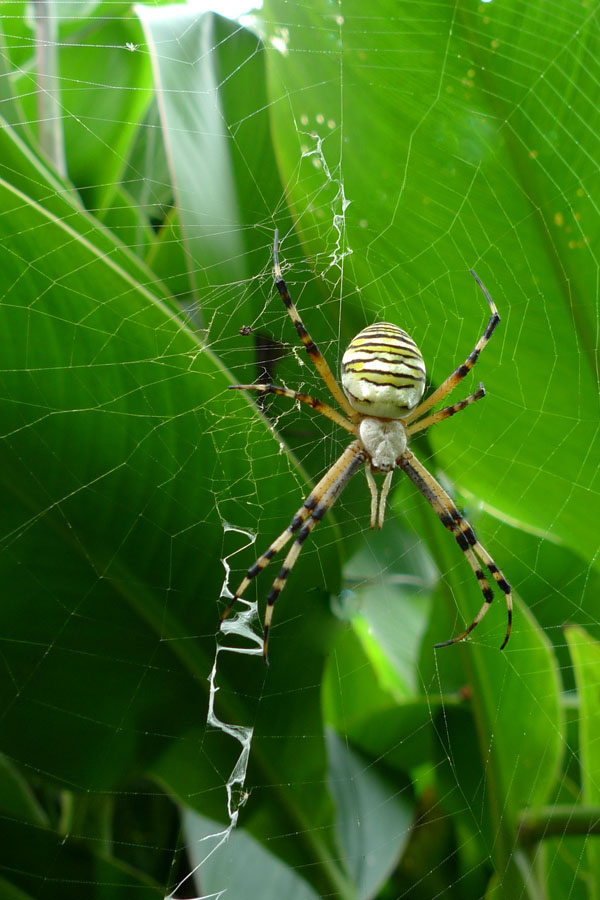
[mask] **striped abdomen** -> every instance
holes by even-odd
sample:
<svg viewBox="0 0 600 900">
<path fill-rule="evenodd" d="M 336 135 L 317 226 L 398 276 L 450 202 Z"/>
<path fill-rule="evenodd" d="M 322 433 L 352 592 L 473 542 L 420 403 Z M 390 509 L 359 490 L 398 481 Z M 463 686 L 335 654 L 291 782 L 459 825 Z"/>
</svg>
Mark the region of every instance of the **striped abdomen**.
<svg viewBox="0 0 600 900">
<path fill-rule="evenodd" d="M 390 323 L 377 323 L 364 329 L 351 341 L 342 358 L 341 374 L 344 391 L 354 410 L 368 416 L 393 419 L 401 418 L 417 405 L 425 390 L 425 367 L 422 355 L 415 343 L 404 330 Z"/>
</svg>

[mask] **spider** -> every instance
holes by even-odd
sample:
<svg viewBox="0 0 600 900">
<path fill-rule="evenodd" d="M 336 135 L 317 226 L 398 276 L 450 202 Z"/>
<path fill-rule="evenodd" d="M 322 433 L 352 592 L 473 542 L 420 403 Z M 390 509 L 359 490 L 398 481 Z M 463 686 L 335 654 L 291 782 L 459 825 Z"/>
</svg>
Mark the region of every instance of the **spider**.
<svg viewBox="0 0 600 900">
<path fill-rule="evenodd" d="M 350 433 L 354 439 L 310 493 L 287 527 L 249 569 L 221 617 L 221 624 L 253 580 L 295 535 L 295 539 L 268 594 L 264 625 L 263 659 L 268 666 L 267 646 L 274 606 L 309 534 L 333 505 L 348 482 L 363 464 L 371 497 L 370 526 L 381 528 L 394 470 L 399 467 L 413 482 L 457 541 L 477 579 L 484 601 L 473 622 L 459 635 L 435 646 L 439 648 L 449 646 L 465 639 L 482 620 L 493 599 L 493 593 L 482 569 L 482 562 L 505 595 L 507 608 L 507 630 L 500 650 L 504 649 L 510 637 L 512 622 L 511 587 L 489 554 L 476 538 L 472 528 L 443 488 L 408 448 L 409 438 L 464 409 L 486 395 L 483 385 L 465 399 L 426 415 L 458 385 L 474 366 L 500 320 L 495 304 L 475 272 L 470 272 L 487 300 L 492 314 L 482 335 L 465 361 L 425 399 L 421 401 L 425 388 L 425 364 L 419 349 L 407 333 L 396 325 L 380 322 L 365 328 L 350 342 L 342 358 L 340 388 L 323 356 L 304 325 L 282 277 L 278 248 L 278 235 L 276 230 L 273 252 L 275 284 L 299 337 L 322 380 L 345 414 L 315 397 L 272 384 L 230 385 L 232 389 L 274 394 L 305 403 Z M 379 495 L 373 472 L 385 475 Z"/>
</svg>

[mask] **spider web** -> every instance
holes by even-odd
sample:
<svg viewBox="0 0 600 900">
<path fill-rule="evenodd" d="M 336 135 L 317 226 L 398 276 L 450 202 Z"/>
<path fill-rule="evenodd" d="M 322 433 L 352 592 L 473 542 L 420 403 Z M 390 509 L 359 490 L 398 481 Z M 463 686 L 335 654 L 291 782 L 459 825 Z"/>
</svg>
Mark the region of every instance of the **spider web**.
<svg viewBox="0 0 600 900">
<path fill-rule="evenodd" d="M 501 897 L 595 898 L 600 884 L 597 685 L 600 681 L 598 574 L 598 112 L 599 4 L 439 2 L 301 4 L 274 2 L 231 21 L 184 5 L 4 3 L 1 25 L 2 203 L 2 581 L 2 893 L 15 898 L 120 897 L 366 898 Z M 497 303 L 502 321 L 469 379 L 451 397 L 456 401 L 484 382 L 488 397 L 412 442 L 415 453 L 453 496 L 516 591 L 515 624 L 508 648 L 499 654 L 506 618 L 501 597 L 465 646 L 432 650 L 471 621 L 482 600 L 464 556 L 420 495 L 397 473 L 383 531 L 369 532 L 369 492 L 359 474 L 308 542 L 275 609 L 268 671 L 263 667 L 260 621 L 278 562 L 253 583 L 221 634 L 217 618 L 249 565 L 287 525 L 311 487 L 343 451 L 349 436 L 303 405 L 227 391 L 231 383 L 273 382 L 329 400 L 272 285 L 274 229 L 279 231 L 283 274 L 305 323 L 335 373 L 350 337 L 372 321 L 395 321 L 418 341 L 433 387 L 466 358 L 486 324 L 489 310 L 468 271 L 475 268 Z"/>
</svg>

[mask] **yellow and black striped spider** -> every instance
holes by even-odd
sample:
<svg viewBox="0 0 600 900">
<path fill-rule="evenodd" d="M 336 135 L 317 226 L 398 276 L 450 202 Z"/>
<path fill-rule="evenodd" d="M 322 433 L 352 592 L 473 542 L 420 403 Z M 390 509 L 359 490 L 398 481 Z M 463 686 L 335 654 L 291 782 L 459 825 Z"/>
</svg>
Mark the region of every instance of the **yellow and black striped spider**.
<svg viewBox="0 0 600 900">
<path fill-rule="evenodd" d="M 418 347 L 405 331 L 391 323 L 377 323 L 364 329 L 351 341 L 342 358 L 342 391 L 325 360 L 307 331 L 291 298 L 279 265 L 277 231 L 274 243 L 274 268 L 275 284 L 307 353 L 331 394 L 346 415 L 314 397 L 271 384 L 233 385 L 233 389 L 271 393 L 306 403 L 354 436 L 354 440 L 313 489 L 286 529 L 251 566 L 222 616 L 223 621 L 251 582 L 296 534 L 295 540 L 268 594 L 264 625 L 264 660 L 267 665 L 267 642 L 274 606 L 300 553 L 304 541 L 333 505 L 350 479 L 364 462 L 367 481 L 371 496 L 370 528 L 382 528 L 386 502 L 395 468 L 403 469 L 436 512 L 445 528 L 451 531 L 473 570 L 485 600 L 473 622 L 460 635 L 434 646 L 439 649 L 465 639 L 486 614 L 494 595 L 481 568 L 482 562 L 505 595 L 507 608 L 507 630 L 500 650 L 506 646 L 511 632 L 512 618 L 511 588 L 487 551 L 477 540 L 473 530 L 447 493 L 408 448 L 409 438 L 482 398 L 485 393 L 482 383 L 469 397 L 429 415 L 425 415 L 452 391 L 474 366 L 500 319 L 495 304 L 475 272 L 471 273 L 488 301 L 492 314 L 483 334 L 465 361 L 424 400 L 420 403 L 425 387 L 425 365 Z M 386 474 L 379 497 L 373 472 Z"/>
</svg>

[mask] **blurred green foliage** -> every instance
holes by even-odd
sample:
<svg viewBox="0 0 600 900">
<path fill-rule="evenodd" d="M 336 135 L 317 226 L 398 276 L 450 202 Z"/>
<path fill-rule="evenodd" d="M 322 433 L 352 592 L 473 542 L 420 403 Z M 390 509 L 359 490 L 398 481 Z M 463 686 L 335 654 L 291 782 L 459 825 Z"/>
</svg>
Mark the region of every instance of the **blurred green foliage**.
<svg viewBox="0 0 600 900">
<path fill-rule="evenodd" d="M 271 0 L 244 25 L 182 7 L 6 2 L 2 9 L 0 112 L 2 495 L 0 510 L 2 713 L 0 772 L 1 895 L 11 898 L 140 898 L 164 896 L 198 867 L 176 896 L 226 891 L 229 898 L 509 898 L 593 900 L 598 895 L 599 559 L 597 333 L 600 210 L 597 4 L 397 3 L 300 4 Z M 206 721 L 225 558 L 235 579 L 286 525 L 313 480 L 339 455 L 348 435 L 278 399 L 261 407 L 227 386 L 255 380 L 266 367 L 276 381 L 324 395 L 272 287 L 271 246 L 278 227 L 285 274 L 302 316 L 334 368 L 351 336 L 372 320 L 394 320 L 414 335 L 436 385 L 470 352 L 487 318 L 487 305 L 467 272 L 474 267 L 494 297 L 503 319 L 468 385 L 484 379 L 488 399 L 415 441 L 414 450 L 448 487 L 516 589 L 514 635 L 501 655 L 506 615 L 500 599 L 467 643 L 437 652 L 432 648 L 471 621 L 482 600 L 466 561 L 422 497 L 398 476 L 384 531 L 368 534 L 368 493 L 358 477 L 306 547 L 277 608 L 268 673 L 257 656 L 219 654 L 215 712 L 224 722 L 254 727 L 246 782 L 238 791 L 239 823 L 225 848 L 209 853 L 227 820 L 225 789 L 241 747 Z M 49 16 L 57 40 L 43 40 Z M 253 596 L 266 596 L 268 572 Z"/>
</svg>

